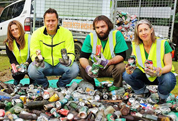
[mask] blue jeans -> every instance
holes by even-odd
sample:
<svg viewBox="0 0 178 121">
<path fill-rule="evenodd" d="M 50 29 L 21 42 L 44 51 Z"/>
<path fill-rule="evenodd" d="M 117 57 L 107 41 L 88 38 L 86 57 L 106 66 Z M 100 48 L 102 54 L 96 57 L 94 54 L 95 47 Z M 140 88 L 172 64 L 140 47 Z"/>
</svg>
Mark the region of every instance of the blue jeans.
<svg viewBox="0 0 178 121">
<path fill-rule="evenodd" d="M 33 81 L 34 79 L 38 85 L 42 85 L 44 87 L 48 87 L 49 83 L 46 76 L 57 76 L 61 75 L 61 76 L 58 81 L 57 84 L 57 86 L 64 87 L 68 84 L 76 77 L 77 77 L 77 76 L 79 72 L 79 68 L 77 63 L 75 61 L 72 66 L 68 67 L 65 66 L 59 63 L 55 66 L 53 66 L 45 62 L 45 66 L 43 67 L 38 67 L 38 68 L 32 63 L 30 64 L 28 69 L 28 73 L 31 79 L 32 77 Z"/>
<path fill-rule="evenodd" d="M 127 74 L 126 71 L 123 73 L 123 78 L 126 82 L 127 83 L 130 85 L 136 94 L 142 94 L 148 92 L 147 88 L 146 90 L 146 85 L 158 85 L 158 93 L 160 98 L 163 99 L 167 99 L 167 98 L 172 90 L 173 90 L 176 84 L 176 79 L 175 75 L 171 72 L 164 74 L 161 75 L 163 76 L 158 77 L 153 81 L 155 82 L 150 82 L 147 78 L 145 74 L 146 73 L 143 73 L 140 69 L 136 68 L 132 74 Z"/>
</svg>

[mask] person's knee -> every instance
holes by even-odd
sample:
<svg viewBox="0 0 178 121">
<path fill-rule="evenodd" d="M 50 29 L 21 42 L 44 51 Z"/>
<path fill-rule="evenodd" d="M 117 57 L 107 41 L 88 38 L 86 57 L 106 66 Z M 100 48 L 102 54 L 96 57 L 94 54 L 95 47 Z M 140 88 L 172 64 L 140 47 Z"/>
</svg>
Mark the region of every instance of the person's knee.
<svg viewBox="0 0 178 121">
<path fill-rule="evenodd" d="M 122 73 L 125 71 L 125 64 L 123 62 L 116 65 L 116 70 L 117 70 Z"/>
<path fill-rule="evenodd" d="M 171 87 L 171 89 L 175 87 L 176 83 L 176 79 L 174 75 L 175 74 L 169 73 L 168 73 L 163 76 L 161 81 L 160 84 L 166 85 L 167 89 L 170 89 Z"/>
<path fill-rule="evenodd" d="M 35 70 L 37 70 L 35 66 L 32 64 L 30 64 L 28 69 L 28 73 L 29 77 L 33 79 L 37 77 L 37 71 Z"/>
<path fill-rule="evenodd" d="M 76 77 L 78 75 L 79 71 L 79 67 L 77 63 L 75 61 L 70 69 L 70 74 L 71 72 L 73 76 Z"/>
<path fill-rule="evenodd" d="M 127 71 L 123 72 L 123 80 L 127 82 L 128 83 L 130 79 L 130 77 L 131 75 L 126 73 L 126 72 Z"/>
<path fill-rule="evenodd" d="M 33 68 L 32 66 L 34 65 L 30 64 L 28 68 L 28 74 L 31 78 L 31 75 L 33 75 L 33 71 L 34 73 Z"/>
</svg>

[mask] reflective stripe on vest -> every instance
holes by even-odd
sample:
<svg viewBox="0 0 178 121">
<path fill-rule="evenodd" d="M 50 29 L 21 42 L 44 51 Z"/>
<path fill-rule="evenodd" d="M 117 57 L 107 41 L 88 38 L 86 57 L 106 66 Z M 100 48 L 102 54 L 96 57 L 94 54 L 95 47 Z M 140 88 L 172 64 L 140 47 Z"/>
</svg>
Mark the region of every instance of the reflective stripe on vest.
<svg viewBox="0 0 178 121">
<path fill-rule="evenodd" d="M 30 42 L 31 36 L 27 34 L 25 34 L 25 47 L 21 50 L 19 49 L 14 39 L 13 43 L 14 49 L 12 52 L 16 59 L 19 64 L 24 63 L 26 62 L 30 55 L 29 50 L 30 52 Z M 27 56 L 26 55 L 25 57 L 26 53 L 28 53 Z M 27 45 L 28 43 L 28 47 Z M 23 54 L 23 58 L 22 56 Z"/>
<path fill-rule="evenodd" d="M 165 51 L 164 48 L 164 46 L 165 40 L 157 39 L 155 43 L 152 44 L 148 57 L 148 59 L 153 61 L 153 66 L 156 67 L 160 67 L 160 68 L 164 67 L 164 64 L 162 60 L 163 60 Z M 135 45 L 134 41 L 133 44 L 133 51 L 135 56 L 136 54 L 136 59 L 138 63 L 137 64 L 138 66 L 137 67 L 143 72 L 144 72 L 143 68 L 145 67 L 144 63 L 146 59 L 145 54 L 145 53 L 144 49 L 143 44 Z M 152 82 L 157 78 L 155 77 L 150 77 L 150 76 L 146 74 L 147 78 Z"/>
<path fill-rule="evenodd" d="M 27 60 L 29 58 L 30 54 L 30 47 L 31 35 L 28 35 L 28 51 Z"/>
<path fill-rule="evenodd" d="M 115 57 L 114 48 L 116 44 L 116 34 L 117 30 L 111 30 L 109 34 L 108 40 L 109 42 L 109 48 L 111 53 L 110 54 L 111 58 Z M 90 57 L 91 57 L 92 60 L 93 56 L 96 52 L 96 46 L 99 44 L 96 43 L 99 43 L 101 45 L 102 45 L 100 41 L 99 42 L 97 41 L 99 40 L 95 31 L 92 32 L 93 36 L 90 36 L 90 40 L 92 48 L 92 53 Z M 113 42 L 113 38 L 115 42 L 114 44 Z M 114 33 L 114 38 L 113 36 Z M 109 57 L 108 59 L 110 59 Z M 106 45 L 105 46 L 106 48 Z"/>
</svg>

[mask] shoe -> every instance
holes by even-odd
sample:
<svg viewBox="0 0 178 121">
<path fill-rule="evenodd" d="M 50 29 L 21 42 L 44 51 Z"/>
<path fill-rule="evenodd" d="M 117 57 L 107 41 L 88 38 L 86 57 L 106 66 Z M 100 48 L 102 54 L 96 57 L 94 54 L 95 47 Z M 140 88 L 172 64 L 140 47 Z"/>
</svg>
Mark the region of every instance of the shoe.
<svg viewBox="0 0 178 121">
<path fill-rule="evenodd" d="M 166 99 L 163 99 L 159 98 L 159 100 L 157 104 L 162 104 L 166 103 Z"/>
<path fill-rule="evenodd" d="M 48 90 L 49 84 L 48 82 L 47 86 L 43 87 L 46 91 L 47 88 Z"/>
<path fill-rule="evenodd" d="M 143 97 L 146 98 L 150 97 L 151 93 L 149 90 L 148 92 L 143 94 Z"/>
<path fill-rule="evenodd" d="M 33 79 L 29 78 L 30 84 L 34 84 L 35 82 Z"/>
<path fill-rule="evenodd" d="M 58 88 L 60 87 L 59 83 L 57 82 L 56 84 Z"/>
<path fill-rule="evenodd" d="M 12 84 L 17 85 L 21 82 L 18 80 L 14 80 L 14 83 Z"/>
</svg>

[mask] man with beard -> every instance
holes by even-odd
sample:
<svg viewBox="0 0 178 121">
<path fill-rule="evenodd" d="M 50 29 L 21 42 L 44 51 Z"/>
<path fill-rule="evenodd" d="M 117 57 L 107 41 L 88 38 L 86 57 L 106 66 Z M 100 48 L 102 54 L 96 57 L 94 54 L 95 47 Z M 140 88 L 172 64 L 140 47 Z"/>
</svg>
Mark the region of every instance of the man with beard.
<svg viewBox="0 0 178 121">
<path fill-rule="evenodd" d="M 124 38 L 121 32 L 116 30 L 113 30 L 113 25 L 111 21 L 106 16 L 102 15 L 101 16 L 97 16 L 93 22 L 93 29 L 96 30 L 92 32 L 88 35 L 86 37 L 81 50 L 81 55 L 79 60 L 80 64 L 79 66 L 80 68 L 80 74 L 83 79 L 89 82 L 95 86 L 96 87 L 95 83 L 94 78 L 99 77 L 113 77 L 114 81 L 113 84 L 118 87 L 122 87 L 122 74 L 124 71 L 125 66 L 124 62 L 123 62 L 126 57 L 126 51 L 128 48 Z M 94 73 L 92 66 L 94 62 L 98 62 L 100 66 L 98 73 Z M 101 57 L 96 56 L 96 48 L 97 44 L 101 46 Z"/>
</svg>

